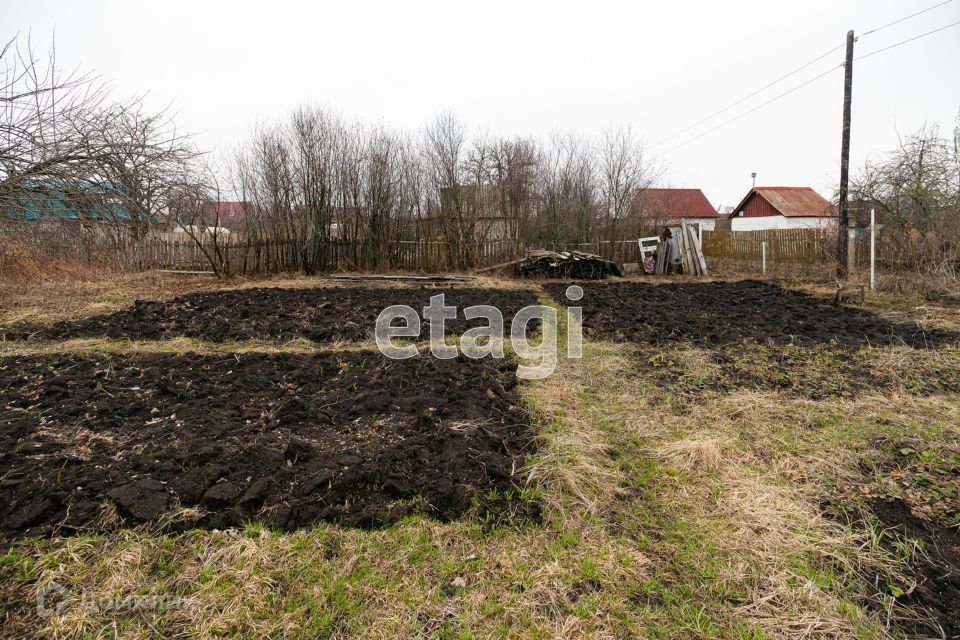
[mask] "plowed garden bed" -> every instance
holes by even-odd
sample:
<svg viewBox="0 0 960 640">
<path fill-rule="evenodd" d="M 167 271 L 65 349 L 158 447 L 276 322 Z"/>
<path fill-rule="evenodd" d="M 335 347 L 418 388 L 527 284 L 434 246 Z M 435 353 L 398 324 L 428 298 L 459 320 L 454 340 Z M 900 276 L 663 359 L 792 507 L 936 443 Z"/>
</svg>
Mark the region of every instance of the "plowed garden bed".
<svg viewBox="0 0 960 640">
<path fill-rule="evenodd" d="M 715 347 L 750 341 L 764 344 L 815 345 L 829 343 L 851 348 L 892 344 L 923 347 L 960 343 L 960 333 L 922 329 L 914 324 L 894 323 L 869 312 L 833 304 L 826 300 L 763 282 L 747 281 L 670 284 L 657 285 L 633 282 L 602 284 L 582 284 L 585 294 L 577 304 L 583 307 L 584 335 L 591 339 L 623 341 L 652 345 L 686 342 L 702 346 Z M 544 286 L 555 300 L 566 302 L 564 294 L 567 285 L 553 283 Z"/>
<path fill-rule="evenodd" d="M 535 516 L 531 503 L 491 504 L 489 497 L 510 496 L 531 441 L 529 421 L 516 393 L 513 369 L 506 361 L 422 357 L 400 362 L 387 359 L 374 352 L 357 351 L 311 355 L 246 353 L 241 355 L 147 354 L 108 357 L 74 355 L 5 357 L 0 364 L 0 527 L 1 537 L 107 529 L 127 524 L 164 519 L 170 527 L 227 527 L 254 520 L 288 530 L 323 520 L 361 526 L 385 525 L 418 510 L 442 519 L 457 518 L 474 507 L 483 509 L 520 508 Z"/>
<path fill-rule="evenodd" d="M 902 391 L 917 395 L 960 391 L 960 332 L 923 329 L 919 325 L 895 322 L 868 312 L 758 281 L 669 284 L 621 283 L 586 285 L 582 301 L 585 338 L 629 342 L 637 345 L 638 369 L 672 402 L 744 390 L 775 391 L 812 399 L 848 397 L 881 389 Z M 558 300 L 563 300 L 563 286 L 554 284 L 547 287 Z"/>
<path fill-rule="evenodd" d="M 492 305 L 501 310 L 507 323 L 520 308 L 537 303 L 536 295 L 531 291 L 506 289 L 466 288 L 343 286 L 303 289 L 257 288 L 188 294 L 164 301 L 136 301 L 132 307 L 111 314 L 55 323 L 51 326 L 27 325 L 0 327 L 0 339 L 12 340 L 96 337 L 150 340 L 184 337 L 218 342 L 253 339 L 282 341 L 299 338 L 320 342 L 371 340 L 378 314 L 387 306 L 401 304 L 412 306 L 420 315 L 432 296 L 443 293 L 446 305 L 458 307 L 458 319 L 445 321 L 446 335 L 458 335 L 476 323 L 464 319 L 463 309 L 475 305 Z M 423 318 L 422 335 L 429 336 L 429 322 Z"/>
</svg>

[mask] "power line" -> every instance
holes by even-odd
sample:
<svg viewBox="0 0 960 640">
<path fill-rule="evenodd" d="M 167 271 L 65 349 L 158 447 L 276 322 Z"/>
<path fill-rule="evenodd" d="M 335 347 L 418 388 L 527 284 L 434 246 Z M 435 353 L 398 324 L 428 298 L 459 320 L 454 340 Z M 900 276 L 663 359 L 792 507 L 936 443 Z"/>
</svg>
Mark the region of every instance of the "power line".
<svg viewBox="0 0 960 640">
<path fill-rule="evenodd" d="M 945 1 L 915 13 L 867 31 L 856 37 L 858 39 L 892 26 L 945 5 L 953 1 L 954 0 L 945 0 Z"/>
<path fill-rule="evenodd" d="M 652 147 L 656 147 L 683 134 L 692 129 L 737 106 L 777 84 L 803 70 L 807 68 L 845 46 L 843 43 L 826 52 L 755 91 L 746 96 L 711 114 L 689 126 L 653 144 Z"/>
<path fill-rule="evenodd" d="M 717 111 L 701 119 L 689 126 L 653 144 L 651 148 L 655 148 L 691 130 L 721 114 L 726 112 L 818 62 L 845 46 L 841 44 L 740 99 Z M 841 64 L 763 103 L 692 138 L 670 148 L 663 152 L 665 154 L 696 140 L 764 107 L 825 76 L 844 65 Z M 872 29 L 861 34 L 858 38 L 867 36 L 953 2 L 953 0 L 946 0 L 922 10 Z M 959 21 L 855 58 L 854 60 L 860 60 L 960 24 Z"/>
<path fill-rule="evenodd" d="M 844 64 L 840 64 L 800 84 L 749 110 L 683 142 L 670 148 L 663 152 L 665 154 L 692 142 L 740 119 L 808 85 L 832 73 L 838 69 L 843 68 Z"/>
<path fill-rule="evenodd" d="M 958 21 L 944 26 L 888 46 L 871 52 L 855 58 L 854 60 L 861 60 L 877 54 L 914 41 L 924 37 L 928 36 L 955 26 L 960 25 L 960 21 Z"/>
</svg>

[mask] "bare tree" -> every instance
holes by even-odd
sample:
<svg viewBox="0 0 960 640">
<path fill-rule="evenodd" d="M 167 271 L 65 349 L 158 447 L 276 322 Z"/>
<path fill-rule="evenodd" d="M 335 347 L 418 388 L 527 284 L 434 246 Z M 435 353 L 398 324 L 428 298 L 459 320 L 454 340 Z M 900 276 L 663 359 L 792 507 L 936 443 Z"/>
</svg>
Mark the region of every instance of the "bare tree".
<svg viewBox="0 0 960 640">
<path fill-rule="evenodd" d="M 61 74 L 55 66 L 55 51 L 51 49 L 47 63 L 42 62 L 29 40 L 22 46 L 18 38 L 13 38 L 0 51 L 0 61 L 3 65 L 3 78 L 0 82 L 0 187 L 0 199 L 6 199 L 49 178 L 58 178 L 90 160 L 84 130 L 75 131 L 76 121 L 102 99 L 102 92 L 85 90 L 91 87 L 89 78 Z"/>
<path fill-rule="evenodd" d="M 869 224 L 869 208 L 877 210 L 878 221 L 887 226 L 883 241 L 885 257 L 925 270 L 947 268 L 953 272 L 960 269 L 960 151 L 960 117 L 952 139 L 941 137 L 938 126 L 927 126 L 901 140 L 897 148 L 881 157 L 868 160 L 863 169 L 852 178 L 851 193 L 856 205 L 855 211 L 861 224 Z"/>
<path fill-rule="evenodd" d="M 271 263 L 275 269 L 300 269 L 310 272 L 339 266 L 384 269 L 395 265 L 405 243 L 417 240 L 417 249 L 433 268 L 469 268 L 477 264 L 483 248 L 492 240 L 516 247 L 519 240 L 573 247 L 631 232 L 622 228 L 634 207 L 637 192 L 657 179 L 657 164 L 648 160 L 640 143 L 626 130 L 610 132 L 598 144 L 574 135 L 554 135 L 546 146 L 530 139 L 503 139 L 487 136 L 468 136 L 466 127 L 451 113 L 443 113 L 411 138 L 385 127 L 348 123 L 320 108 L 296 110 L 288 124 L 259 127 L 231 164 L 235 191 L 253 206 L 246 241 L 279 254 Z"/>
<path fill-rule="evenodd" d="M 506 232 L 508 238 L 515 239 L 525 237 L 531 230 L 531 218 L 535 210 L 537 151 L 536 143 L 529 140 L 515 139 L 513 140 L 498 140 L 492 147 L 492 178 L 497 188 L 499 212 L 507 224 Z"/>
<path fill-rule="evenodd" d="M 34 232 L 40 242 L 53 222 L 73 221 L 69 231 L 92 252 L 101 240 L 117 257 L 135 259 L 135 254 L 123 255 L 130 240 L 141 240 L 159 213 L 168 209 L 187 183 L 192 182 L 193 163 L 201 156 L 165 113 L 148 113 L 140 99 L 112 101 L 104 87 L 87 74 L 61 72 L 56 63 L 56 50 L 52 45 L 45 58 L 37 53 L 30 39 L 12 38 L 0 51 L 3 77 L 0 81 L 0 211 L 4 220 L 33 221 L 18 228 Z"/>
<path fill-rule="evenodd" d="M 471 259 L 471 243 L 474 231 L 470 204 L 465 194 L 463 166 L 466 143 L 466 128 L 452 113 L 448 112 L 440 115 L 422 131 L 420 149 L 431 190 L 428 195 L 427 206 L 431 219 L 435 220 L 449 247 L 452 265 L 459 268 L 468 265 Z"/>
<path fill-rule="evenodd" d="M 538 181 L 539 203 L 536 219 L 539 232 L 537 241 L 555 244 L 583 244 L 595 239 L 596 222 L 600 209 L 600 187 L 592 148 L 588 141 L 571 134 L 554 134 L 539 159 L 540 168 Z"/>
<path fill-rule="evenodd" d="M 602 135 L 599 154 L 600 168 L 602 175 L 602 193 L 606 227 L 606 238 L 612 241 L 620 240 L 624 224 L 635 210 L 638 193 L 651 186 L 660 176 L 660 172 L 654 163 L 648 161 L 642 144 L 634 136 L 629 127 L 615 130 L 607 129 Z M 635 238 L 639 229 L 632 229 L 632 234 Z"/>
</svg>

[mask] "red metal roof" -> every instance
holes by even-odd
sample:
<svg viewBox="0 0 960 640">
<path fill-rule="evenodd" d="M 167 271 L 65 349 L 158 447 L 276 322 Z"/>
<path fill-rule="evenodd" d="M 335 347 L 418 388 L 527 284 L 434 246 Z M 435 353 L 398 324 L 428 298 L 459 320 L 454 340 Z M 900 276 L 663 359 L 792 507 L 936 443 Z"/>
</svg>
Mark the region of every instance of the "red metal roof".
<svg viewBox="0 0 960 640">
<path fill-rule="evenodd" d="M 794 187 L 775 186 L 771 187 L 754 187 L 734 209 L 730 216 L 735 217 L 744 207 L 750 198 L 756 196 L 763 198 L 777 211 L 786 217 L 834 217 L 838 215 L 836 208 L 828 201 L 810 187 Z"/>
<path fill-rule="evenodd" d="M 700 189 L 670 188 L 649 188 L 641 190 L 637 195 L 643 211 L 656 211 L 668 218 L 714 218 L 719 217 L 715 209 Z"/>
</svg>

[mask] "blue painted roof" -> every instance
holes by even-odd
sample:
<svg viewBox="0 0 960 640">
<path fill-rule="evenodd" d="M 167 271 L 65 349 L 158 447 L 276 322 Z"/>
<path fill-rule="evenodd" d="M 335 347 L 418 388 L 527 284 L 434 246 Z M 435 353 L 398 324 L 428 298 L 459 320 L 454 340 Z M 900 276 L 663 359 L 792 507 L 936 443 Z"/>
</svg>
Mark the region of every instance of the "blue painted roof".
<svg viewBox="0 0 960 640">
<path fill-rule="evenodd" d="M 118 194 L 122 194 L 124 190 L 110 183 L 99 183 L 84 181 L 65 186 L 54 183 L 44 183 L 26 184 L 16 197 L 7 200 L 4 213 L 8 219 L 32 221 L 48 218 L 59 219 L 118 221 L 126 222 L 143 219 L 141 215 L 132 213 L 120 202 L 115 199 Z"/>
</svg>

